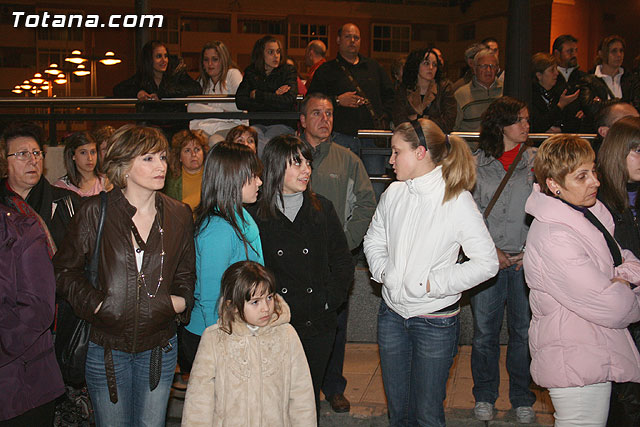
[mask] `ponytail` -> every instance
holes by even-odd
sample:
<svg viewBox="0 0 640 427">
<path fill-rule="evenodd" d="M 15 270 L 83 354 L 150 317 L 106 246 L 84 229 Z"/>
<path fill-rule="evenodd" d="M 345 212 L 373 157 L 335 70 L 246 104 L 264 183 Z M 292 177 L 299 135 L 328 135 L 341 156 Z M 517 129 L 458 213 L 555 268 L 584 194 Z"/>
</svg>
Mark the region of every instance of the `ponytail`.
<svg viewBox="0 0 640 427">
<path fill-rule="evenodd" d="M 441 165 L 443 178 L 445 182 L 445 191 L 443 203 L 456 197 L 464 190 L 470 190 L 474 187 L 476 180 L 476 165 L 472 154 L 467 144 L 462 138 L 452 135 L 445 135 L 441 129 L 431 120 L 422 118 L 415 123 L 405 122 L 395 128 L 394 134 L 398 134 L 415 149 L 421 144 L 417 132 L 413 127 L 420 125 L 431 159 L 436 166 Z"/>
<path fill-rule="evenodd" d="M 442 161 L 442 172 L 445 183 L 445 193 L 443 203 L 459 195 L 462 191 L 466 190 L 470 191 L 474 187 L 476 180 L 476 166 L 475 161 L 467 143 L 460 137 L 453 135 L 449 135 L 448 139 L 451 147 L 449 153 Z"/>
</svg>

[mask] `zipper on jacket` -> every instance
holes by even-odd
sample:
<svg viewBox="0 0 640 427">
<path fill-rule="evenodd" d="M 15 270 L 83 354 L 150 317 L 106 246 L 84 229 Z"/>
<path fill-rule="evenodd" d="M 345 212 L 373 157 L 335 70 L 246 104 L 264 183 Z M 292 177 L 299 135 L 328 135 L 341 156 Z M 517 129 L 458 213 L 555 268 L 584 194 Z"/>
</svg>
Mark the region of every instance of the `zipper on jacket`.
<svg viewBox="0 0 640 427">
<path fill-rule="evenodd" d="M 134 317 L 134 331 L 133 338 L 132 353 L 136 353 L 136 349 L 138 329 L 138 320 L 140 300 L 140 296 L 142 285 L 142 281 L 140 273 L 138 273 L 136 283 L 136 299 Z"/>
</svg>

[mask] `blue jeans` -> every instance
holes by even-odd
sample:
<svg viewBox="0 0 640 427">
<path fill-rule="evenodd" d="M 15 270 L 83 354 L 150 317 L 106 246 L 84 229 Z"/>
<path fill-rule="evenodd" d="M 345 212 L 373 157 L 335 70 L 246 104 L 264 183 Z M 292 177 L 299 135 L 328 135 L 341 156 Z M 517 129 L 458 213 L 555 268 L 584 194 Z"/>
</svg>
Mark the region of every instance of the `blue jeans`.
<svg viewBox="0 0 640 427">
<path fill-rule="evenodd" d="M 529 388 L 531 380 L 530 373 L 530 358 L 528 342 L 528 332 L 531 316 L 528 298 L 528 291 L 525 283 L 523 270 L 516 271 L 514 265 L 500 270 L 496 276 L 474 289 L 470 298 L 474 322 L 474 333 L 471 360 L 472 375 L 474 382 L 473 392 L 476 402 L 486 402 L 494 404 L 498 396 L 500 379 L 499 374 L 499 363 L 500 351 L 499 338 L 503 319 L 505 302 L 507 309 L 507 318 L 509 337 L 508 341 L 506 365 L 509 376 L 509 397 L 513 408 L 524 406 L 532 406 L 535 401 L 535 395 Z"/>
<path fill-rule="evenodd" d="M 175 335 L 169 341 L 173 347 L 171 351 L 162 354 L 162 367 L 160 383 L 154 390 L 150 392 L 149 379 L 149 369 L 151 350 L 138 353 L 130 353 L 112 350 L 118 395 L 118 400 L 115 404 L 110 401 L 104 362 L 104 348 L 90 341 L 85 369 L 87 387 L 94 407 L 96 426 L 144 427 L 164 427 L 167 407 L 171 385 L 177 361 L 177 339 Z"/>
<path fill-rule="evenodd" d="M 389 409 L 390 426 L 445 426 L 445 419 L 443 403 L 446 396 L 446 385 L 451 365 L 456 354 L 460 328 L 458 316 L 443 318 L 428 318 L 414 317 L 405 319 L 394 312 L 382 300 L 378 315 L 378 340 L 383 381 Z"/>
</svg>

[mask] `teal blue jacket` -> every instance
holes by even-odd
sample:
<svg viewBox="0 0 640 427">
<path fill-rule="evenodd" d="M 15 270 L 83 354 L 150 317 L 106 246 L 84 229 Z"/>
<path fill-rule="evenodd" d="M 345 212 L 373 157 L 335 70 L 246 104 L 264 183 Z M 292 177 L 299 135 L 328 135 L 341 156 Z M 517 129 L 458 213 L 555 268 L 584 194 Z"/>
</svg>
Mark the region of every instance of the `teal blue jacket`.
<svg viewBox="0 0 640 427">
<path fill-rule="evenodd" d="M 228 222 L 217 216 L 211 216 L 209 222 L 204 224 L 195 238 L 197 279 L 194 292 L 195 302 L 190 321 L 186 328 L 189 332 L 201 336 L 206 328 L 216 323 L 218 319 L 218 299 L 220 294 L 221 280 L 223 274 L 230 265 L 238 261 L 251 260 L 264 264 L 259 230 L 251 215 L 243 208 L 244 222 L 238 215 L 237 220 L 248 243 L 246 250 L 244 244 Z"/>
</svg>

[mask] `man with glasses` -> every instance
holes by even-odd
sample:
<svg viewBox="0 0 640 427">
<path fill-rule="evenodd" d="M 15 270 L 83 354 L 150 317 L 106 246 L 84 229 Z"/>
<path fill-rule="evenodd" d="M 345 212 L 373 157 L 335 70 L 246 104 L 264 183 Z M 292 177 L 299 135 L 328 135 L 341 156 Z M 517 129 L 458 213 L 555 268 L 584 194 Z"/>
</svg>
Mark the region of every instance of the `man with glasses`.
<svg viewBox="0 0 640 427">
<path fill-rule="evenodd" d="M 79 200 L 78 196 L 70 191 L 52 186 L 43 175 L 44 155 L 42 144 L 43 129 L 32 123 L 17 123 L 6 128 L 0 139 L 0 172 L 6 168 L 6 177 L 0 181 L 0 203 L 28 216 L 38 219 L 45 232 L 50 238 L 50 248 L 55 253 L 55 248 L 61 244 L 72 216 Z M 0 176 L 5 176 L 4 172 Z"/>
<path fill-rule="evenodd" d="M 486 48 L 481 50 L 475 55 L 473 64 L 474 76 L 470 82 L 458 88 L 454 94 L 457 104 L 457 115 L 454 130 L 462 132 L 475 132 L 480 130 L 481 116 L 490 104 L 496 99 L 502 96 L 503 90 L 502 82 L 495 78 L 499 70 L 499 64 L 498 59 L 495 54 L 491 49 Z M 472 152 L 477 146 L 470 144 Z"/>
</svg>

